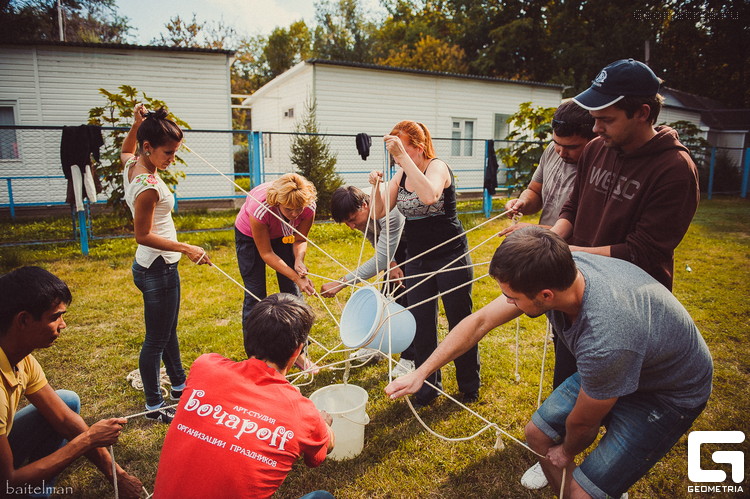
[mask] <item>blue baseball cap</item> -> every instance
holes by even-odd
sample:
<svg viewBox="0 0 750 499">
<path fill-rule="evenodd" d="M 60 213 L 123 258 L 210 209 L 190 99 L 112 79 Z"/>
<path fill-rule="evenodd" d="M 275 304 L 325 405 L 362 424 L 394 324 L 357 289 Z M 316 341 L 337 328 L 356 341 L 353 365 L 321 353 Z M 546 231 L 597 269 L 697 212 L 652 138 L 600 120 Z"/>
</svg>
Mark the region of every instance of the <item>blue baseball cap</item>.
<svg viewBox="0 0 750 499">
<path fill-rule="evenodd" d="M 631 58 L 619 60 L 605 67 L 596 77 L 589 88 L 572 99 L 580 106 L 590 111 L 596 111 L 607 107 L 617 102 L 626 96 L 650 97 L 658 93 L 661 81 L 647 65 Z"/>
</svg>

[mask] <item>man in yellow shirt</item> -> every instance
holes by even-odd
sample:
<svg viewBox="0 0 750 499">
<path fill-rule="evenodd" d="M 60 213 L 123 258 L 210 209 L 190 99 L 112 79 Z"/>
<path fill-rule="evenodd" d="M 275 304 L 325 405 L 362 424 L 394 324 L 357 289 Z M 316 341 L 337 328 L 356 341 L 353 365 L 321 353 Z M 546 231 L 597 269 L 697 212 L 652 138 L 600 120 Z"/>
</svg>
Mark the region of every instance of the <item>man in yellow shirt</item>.
<svg viewBox="0 0 750 499">
<path fill-rule="evenodd" d="M 38 267 L 22 267 L 0 277 L 0 376 L 2 383 L 0 390 L 0 488 L 5 486 L 5 495 L 30 495 L 47 496 L 53 491 L 56 476 L 80 456 L 86 455 L 112 483 L 112 461 L 105 447 L 115 443 L 126 420 L 122 418 L 104 419 L 89 427 L 79 415 L 80 400 L 74 392 L 64 390 L 54 391 L 49 385 L 41 367 L 31 353 L 36 349 L 50 347 L 66 326 L 63 316 L 72 297 L 67 285 L 56 276 Z M 121 497 L 138 497 L 142 487 L 140 480 L 116 466 L 119 493 Z M 18 407 L 23 394 L 31 404 L 18 411 Z"/>
</svg>

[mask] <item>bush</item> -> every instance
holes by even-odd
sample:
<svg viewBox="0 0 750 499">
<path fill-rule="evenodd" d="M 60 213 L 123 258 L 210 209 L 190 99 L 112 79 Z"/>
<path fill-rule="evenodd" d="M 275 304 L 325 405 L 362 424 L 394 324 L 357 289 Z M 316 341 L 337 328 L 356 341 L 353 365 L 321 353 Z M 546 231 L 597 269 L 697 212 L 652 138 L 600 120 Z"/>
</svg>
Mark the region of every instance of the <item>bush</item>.
<svg viewBox="0 0 750 499">
<path fill-rule="evenodd" d="M 124 191 L 122 179 L 123 167 L 120 160 L 120 154 L 122 143 L 132 124 L 133 110 L 137 103 L 144 103 L 149 110 L 167 107 L 164 101 L 148 97 L 145 93 L 141 92 L 129 85 L 120 85 L 120 93 L 114 93 L 100 87 L 99 91 L 107 101 L 103 106 L 91 108 L 89 112 L 89 125 L 117 127 L 121 129 L 112 130 L 105 137 L 105 143 L 103 151 L 100 156 L 101 165 L 97 168 L 97 172 L 101 178 L 104 189 L 109 193 L 107 205 L 112 207 L 116 212 L 131 216 L 124 199 Z M 180 178 L 184 178 L 185 174 L 180 170 L 171 168 L 159 172 L 160 177 L 171 188 L 177 185 Z M 181 127 L 187 129 L 191 128 L 186 122 L 170 113 L 168 117 Z M 176 156 L 176 163 L 185 164 L 184 160 Z"/>
</svg>

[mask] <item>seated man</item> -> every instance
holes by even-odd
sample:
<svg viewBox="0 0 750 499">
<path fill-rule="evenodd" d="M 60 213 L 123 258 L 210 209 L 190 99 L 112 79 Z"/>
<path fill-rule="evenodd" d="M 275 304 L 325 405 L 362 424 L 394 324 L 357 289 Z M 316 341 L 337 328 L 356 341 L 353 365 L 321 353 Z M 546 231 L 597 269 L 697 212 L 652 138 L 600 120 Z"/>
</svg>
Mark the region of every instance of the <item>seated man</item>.
<svg viewBox="0 0 750 499">
<path fill-rule="evenodd" d="M 350 229 L 360 231 L 375 249 L 376 254 L 353 271 L 336 281 L 325 283 L 320 290 L 324 297 L 333 297 L 348 284 L 369 279 L 382 271 L 389 270 L 388 285 L 384 287 L 385 292 L 392 290 L 401 295 L 396 301 L 403 306 L 407 306 L 402 282 L 404 277 L 403 269 L 396 265 L 406 259 L 404 245 L 400 244 L 401 236 L 405 221 L 404 216 L 394 207 L 387 216 L 368 222 L 370 211 L 370 197 L 354 185 L 336 188 L 331 198 L 331 217 L 338 223 L 345 223 Z M 413 346 L 409 346 L 401 355 L 401 359 L 391 372 L 392 378 L 414 370 L 414 353 Z M 376 362 L 381 358 L 377 350 L 363 348 L 351 355 L 358 358 L 370 358 Z"/>
<path fill-rule="evenodd" d="M 563 493 L 565 498 L 620 497 L 668 452 L 703 410 L 711 392 L 713 367 L 708 348 L 689 314 L 669 291 L 640 268 L 623 260 L 580 252 L 572 255 L 566 243 L 551 231 L 537 227 L 527 227 L 510 234 L 496 251 L 490 265 L 490 273 L 496 280 L 505 297 L 499 297 L 457 325 L 425 363 L 412 373 L 395 380 L 386 387 L 386 393 L 395 398 L 417 392 L 428 375 L 475 344 L 492 329 L 524 313 L 533 318 L 545 313 L 577 360 L 578 371 L 557 388 L 533 415 L 526 429 L 527 442 L 537 452 L 546 456 L 540 463 L 554 490 L 559 490 L 564 468 L 567 476 Z M 578 468 L 573 460 L 594 442 L 602 425 L 608 430 Z"/>
<path fill-rule="evenodd" d="M 193 364 L 174 419 L 168 430 L 162 450 L 155 484 L 154 497 L 230 497 L 267 498 L 275 493 L 300 455 L 311 468 L 320 465 L 334 446 L 334 435 L 330 427 L 332 420 L 328 413 L 318 411 L 310 400 L 302 396 L 297 388 L 289 383 L 285 377 L 305 345 L 314 320 L 313 310 L 301 299 L 290 294 L 278 293 L 265 298 L 253 307 L 244 325 L 244 343 L 248 360 L 236 362 L 214 353 L 201 355 Z M 331 498 L 327 492 L 316 491 L 304 497 Z"/>
<path fill-rule="evenodd" d="M 0 369 L 3 383 L 0 389 L 0 481 L 4 482 L 6 494 L 49 496 L 53 490 L 56 476 L 83 454 L 96 465 L 109 482 L 113 483 L 111 458 L 105 447 L 116 443 L 126 419 L 116 418 L 102 420 L 89 427 L 79 415 L 80 401 L 76 393 L 65 390 L 55 391 L 51 388 L 39 363 L 31 354 L 34 350 L 51 346 L 66 326 L 63 316 L 73 298 L 65 282 L 40 267 L 22 267 L 0 277 Z M 142 489 L 142 483 L 117 465 L 116 471 L 120 497 L 138 497 Z M 17 409 L 24 393 L 30 404 L 22 409 Z"/>
</svg>

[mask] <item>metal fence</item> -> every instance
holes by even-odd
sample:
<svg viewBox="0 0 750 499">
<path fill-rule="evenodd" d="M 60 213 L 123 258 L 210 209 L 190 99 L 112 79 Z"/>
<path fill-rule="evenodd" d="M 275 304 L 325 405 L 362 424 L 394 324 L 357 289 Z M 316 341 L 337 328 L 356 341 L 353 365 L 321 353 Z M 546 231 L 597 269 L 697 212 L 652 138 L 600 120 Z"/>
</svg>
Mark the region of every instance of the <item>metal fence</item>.
<svg viewBox="0 0 750 499">
<path fill-rule="evenodd" d="M 240 182 L 244 188 L 271 180 L 298 168 L 293 162 L 292 147 L 314 137 L 336 161 L 336 171 L 346 183 L 366 188 L 369 171 L 386 169 L 388 156 L 381 137 L 373 137 L 368 156 L 364 159 L 356 149 L 355 134 L 315 134 L 264 132 L 248 130 L 185 130 L 185 143 L 187 148 L 179 153 L 185 165 L 175 165 L 186 174 L 175 190 L 176 210 L 183 201 L 224 202 L 245 197 L 230 181 Z M 19 208 L 64 205 L 68 182 L 62 174 L 60 156 L 61 126 L 20 126 L 0 125 L 0 209 L 5 209 L 12 219 Z M 437 156 L 446 161 L 454 172 L 458 192 L 482 195 L 482 211 L 488 218 L 492 211 L 492 197 L 484 188 L 485 169 L 493 152 L 490 140 L 441 138 L 433 138 Z M 701 187 L 709 199 L 716 193 L 738 194 L 746 198 L 750 176 L 750 149 L 733 149 L 712 147 L 691 151 L 701 172 Z M 497 177 L 498 191 L 507 193 L 522 188 L 517 179 L 528 173 L 504 167 L 501 162 Z M 85 253 L 90 239 L 90 210 L 72 214 L 76 235 Z M 508 141 L 494 141 L 494 150 L 508 146 Z M 105 203 L 109 193 L 103 192 L 97 196 L 97 203 Z M 104 127 L 105 141 L 108 131 L 116 129 Z"/>
</svg>

